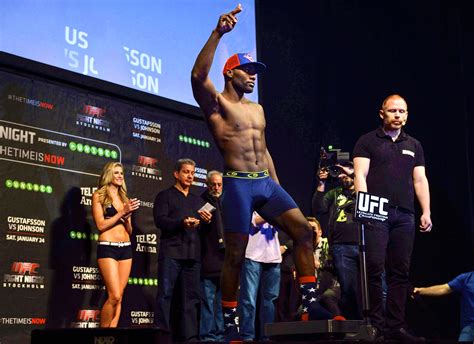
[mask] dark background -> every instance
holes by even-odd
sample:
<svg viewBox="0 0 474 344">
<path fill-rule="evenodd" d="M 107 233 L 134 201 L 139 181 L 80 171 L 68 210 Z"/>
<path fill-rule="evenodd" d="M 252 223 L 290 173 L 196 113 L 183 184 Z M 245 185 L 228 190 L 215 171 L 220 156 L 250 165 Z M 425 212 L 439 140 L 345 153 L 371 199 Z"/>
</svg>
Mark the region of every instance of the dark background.
<svg viewBox="0 0 474 344">
<path fill-rule="evenodd" d="M 408 101 L 409 115 L 405 131 L 421 141 L 425 152 L 427 177 L 430 183 L 433 230 L 430 234 L 417 234 L 413 256 L 411 278 L 414 285 L 423 286 L 448 282 L 460 273 L 474 269 L 473 186 L 471 162 L 473 158 L 473 110 L 474 28 L 471 3 L 467 1 L 381 1 L 329 0 L 286 2 L 259 0 L 257 4 L 257 23 L 259 59 L 268 65 L 267 71 L 260 77 L 261 97 L 267 118 L 267 143 L 274 160 L 281 183 L 293 196 L 305 214 L 309 215 L 320 146 L 330 145 L 351 152 L 358 137 L 380 125 L 378 111 L 383 100 L 388 94 L 398 93 Z M 410 326 L 419 333 L 429 337 L 456 338 L 459 332 L 458 298 L 453 295 L 444 298 L 426 299 L 421 302 L 409 301 L 407 318 Z"/>
</svg>

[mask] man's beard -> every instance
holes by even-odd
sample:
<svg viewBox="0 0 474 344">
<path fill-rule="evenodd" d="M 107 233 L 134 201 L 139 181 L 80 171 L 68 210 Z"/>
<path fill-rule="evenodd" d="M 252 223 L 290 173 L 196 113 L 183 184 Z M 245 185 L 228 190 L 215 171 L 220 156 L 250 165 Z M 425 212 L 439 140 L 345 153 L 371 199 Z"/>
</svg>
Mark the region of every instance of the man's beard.
<svg viewBox="0 0 474 344">
<path fill-rule="evenodd" d="M 222 192 L 219 192 L 209 191 L 209 193 L 212 197 L 216 197 L 217 198 L 221 196 Z"/>
</svg>

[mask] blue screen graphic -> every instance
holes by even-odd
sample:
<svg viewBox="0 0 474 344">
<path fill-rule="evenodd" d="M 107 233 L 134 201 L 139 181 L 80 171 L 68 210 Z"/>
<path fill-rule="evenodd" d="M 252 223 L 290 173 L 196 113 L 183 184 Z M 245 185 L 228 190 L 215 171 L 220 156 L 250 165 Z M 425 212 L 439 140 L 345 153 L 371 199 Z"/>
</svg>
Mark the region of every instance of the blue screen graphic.
<svg viewBox="0 0 474 344">
<path fill-rule="evenodd" d="M 0 50 L 12 54 L 157 95 L 196 106 L 190 84 L 190 73 L 196 57 L 216 25 L 219 15 L 231 11 L 238 4 L 225 0 L 61 0 L 2 0 L 0 15 Z M 238 16 L 238 23 L 234 30 L 223 37 L 216 53 L 210 76 L 218 90 L 223 90 L 222 68 L 227 58 L 237 52 L 249 52 L 256 58 L 255 7 L 254 0 L 240 0 L 243 10 Z M 257 88 L 247 97 L 254 101 L 258 101 Z"/>
</svg>

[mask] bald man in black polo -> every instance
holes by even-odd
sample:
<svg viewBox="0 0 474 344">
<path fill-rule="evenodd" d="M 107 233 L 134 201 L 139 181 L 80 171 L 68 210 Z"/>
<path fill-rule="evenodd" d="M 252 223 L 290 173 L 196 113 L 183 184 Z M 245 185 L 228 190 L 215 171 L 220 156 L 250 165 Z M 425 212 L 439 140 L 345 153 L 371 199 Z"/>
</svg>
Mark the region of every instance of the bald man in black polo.
<svg viewBox="0 0 474 344">
<path fill-rule="evenodd" d="M 355 174 L 354 189 L 387 198 L 389 202 L 388 220 L 382 223 L 370 223 L 365 233 L 367 249 L 367 267 L 370 310 L 369 315 L 372 325 L 378 329 L 378 337 L 382 337 L 382 332 L 385 328 L 385 339 L 412 341 L 423 341 L 425 338 L 413 336 L 406 331 L 404 317 L 408 285 L 408 276 L 415 234 L 414 195 L 418 199 L 422 213 L 419 226 L 421 232 L 429 232 L 432 227 L 430 208 L 430 199 L 428 182 L 425 173 L 425 165 L 423 149 L 419 141 L 405 133 L 401 128 L 406 124 L 408 113 L 406 101 L 400 95 L 390 95 L 383 102 L 379 115 L 383 122 L 381 127 L 360 137 L 353 152 Z M 385 318 L 383 313 L 381 277 L 385 267 L 388 288 Z"/>
</svg>

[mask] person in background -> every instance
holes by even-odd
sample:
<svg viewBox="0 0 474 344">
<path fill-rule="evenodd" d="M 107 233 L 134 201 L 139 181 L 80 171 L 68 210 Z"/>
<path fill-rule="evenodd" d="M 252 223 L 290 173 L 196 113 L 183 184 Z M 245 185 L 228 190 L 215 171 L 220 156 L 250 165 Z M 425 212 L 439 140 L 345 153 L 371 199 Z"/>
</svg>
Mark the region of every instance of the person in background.
<svg viewBox="0 0 474 344">
<path fill-rule="evenodd" d="M 224 341 L 224 323 L 222 311 L 220 304 L 221 296 L 220 275 L 224 261 L 225 251 L 225 245 L 223 237 L 222 209 L 221 198 L 223 190 L 222 185 L 222 173 L 216 170 L 208 171 L 207 178 L 207 190 L 200 196 L 203 200 L 211 205 L 215 208 L 212 212 L 213 216 L 211 222 L 202 224 L 200 233 L 201 237 L 201 299 L 200 322 L 200 341 Z"/>
<path fill-rule="evenodd" d="M 461 306 L 460 325 L 461 329 L 459 337 L 459 342 L 474 342 L 474 271 L 470 271 L 459 275 L 451 281 L 447 283 L 428 287 L 415 287 L 413 290 L 413 296 L 419 295 L 424 296 L 441 296 L 450 294 L 454 292 L 460 294 L 461 298 L 460 302 Z"/>
<path fill-rule="evenodd" d="M 180 319 L 181 331 L 179 332 L 185 341 L 195 341 L 199 340 L 198 315 L 200 300 L 200 283 L 201 255 L 200 238 L 198 232 L 201 222 L 211 222 L 212 215 L 209 211 L 201 209 L 205 203 L 202 198 L 192 193 L 190 188 L 194 180 L 195 162 L 190 159 L 179 159 L 175 165 L 174 172 L 175 184 L 169 188 L 162 191 L 155 198 L 153 213 L 156 226 L 161 230 L 160 245 L 158 257 L 158 289 L 156 297 L 155 323 L 160 329 L 171 332 L 170 317 L 170 310 L 172 298 L 176 283 L 180 279 L 181 290 L 180 297 Z"/>
<path fill-rule="evenodd" d="M 117 327 L 121 312 L 122 297 L 130 274 L 132 263 L 132 254 L 131 239 L 132 231 L 131 216 L 133 212 L 139 208 L 139 199 L 128 199 L 124 175 L 123 165 L 114 161 L 105 165 L 99 179 L 98 190 L 92 195 L 92 216 L 99 232 L 97 255 L 98 266 L 107 291 L 107 298 L 101 310 L 100 327 Z"/>
<path fill-rule="evenodd" d="M 277 230 L 265 221 L 261 216 L 254 212 L 252 219 L 252 225 L 245 254 L 245 259 L 241 274 L 241 280 L 239 300 L 240 326 L 240 334 L 243 341 L 251 341 L 256 340 L 255 322 L 256 318 L 257 300 L 258 291 L 260 294 L 260 308 L 259 315 L 260 331 L 259 329 L 260 340 L 264 341 L 270 339 L 264 335 L 264 326 L 268 323 L 273 323 L 275 316 L 275 308 L 274 303 L 278 296 L 280 281 L 280 264 L 282 260 Z"/>
<path fill-rule="evenodd" d="M 341 308 L 344 315 L 347 319 L 362 319 L 362 306 L 360 302 L 361 298 L 360 288 L 358 223 L 353 221 L 353 212 L 355 204 L 355 192 L 353 176 L 354 172 L 352 162 L 342 165 L 335 165 L 339 169 L 337 177 L 340 185 L 327 191 L 326 186 L 329 175 L 328 169 L 322 167 L 318 172 L 318 186 L 313 196 L 312 203 L 313 213 L 317 215 L 329 214 L 328 223 L 328 234 L 329 248 L 332 259 L 335 274 L 340 284 L 341 292 Z"/>
<path fill-rule="evenodd" d="M 332 263 L 329 251 L 329 246 L 328 239 L 322 236 L 322 228 L 318 220 L 313 217 L 307 217 L 308 222 L 313 229 L 313 249 L 315 264 L 315 273 L 318 282 L 317 287 L 319 292 L 321 303 L 329 312 L 331 314 L 326 314 L 325 318 L 333 318 L 336 320 L 344 320 L 339 307 L 340 293 L 340 287 L 338 282 L 333 273 Z"/>
</svg>

